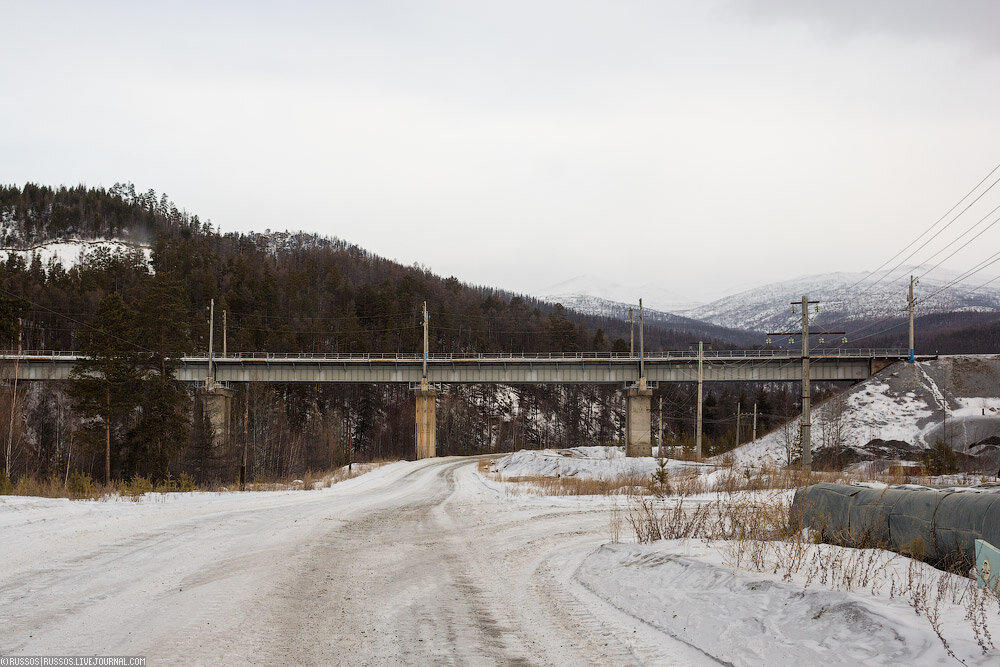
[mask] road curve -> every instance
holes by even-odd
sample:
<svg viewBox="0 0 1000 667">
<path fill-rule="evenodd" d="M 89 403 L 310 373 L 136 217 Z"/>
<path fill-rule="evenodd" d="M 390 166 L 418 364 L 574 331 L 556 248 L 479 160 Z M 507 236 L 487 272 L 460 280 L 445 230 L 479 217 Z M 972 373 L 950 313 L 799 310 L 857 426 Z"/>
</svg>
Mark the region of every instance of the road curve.
<svg viewBox="0 0 1000 667">
<path fill-rule="evenodd" d="M 77 654 L 146 655 L 150 664 L 539 664 L 543 665 L 702 664 L 707 658 L 601 600 L 574 580 L 573 574 L 586 555 L 609 539 L 607 505 L 546 498 L 511 498 L 476 475 L 474 459 L 437 459 L 394 464 L 319 492 L 197 494 L 137 504 L 53 501 L 0 505 L 0 560 L 6 564 L 0 574 L 0 655 Z"/>
</svg>

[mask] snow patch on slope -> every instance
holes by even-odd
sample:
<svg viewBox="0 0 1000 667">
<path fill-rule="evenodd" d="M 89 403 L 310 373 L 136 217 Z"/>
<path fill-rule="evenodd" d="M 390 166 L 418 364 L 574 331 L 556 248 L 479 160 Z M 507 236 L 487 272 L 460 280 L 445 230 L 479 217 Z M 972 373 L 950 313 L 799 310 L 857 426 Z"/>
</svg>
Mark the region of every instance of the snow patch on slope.
<svg viewBox="0 0 1000 667">
<path fill-rule="evenodd" d="M 0 259 L 5 260 L 12 255 L 21 256 L 29 265 L 37 254 L 43 267 L 57 262 L 67 269 L 82 263 L 88 256 L 104 251 L 113 255 L 141 252 L 146 265 L 150 267 L 152 250 L 150 247 L 119 239 L 90 240 L 70 239 L 60 239 L 25 248 L 0 248 Z"/>
<path fill-rule="evenodd" d="M 874 377 L 823 403 L 812 411 L 812 451 L 835 446 L 862 448 L 873 439 L 902 441 L 925 449 L 944 436 L 957 451 L 965 451 L 971 445 L 1000 432 L 1000 356 L 980 355 L 942 357 L 934 361 L 896 364 Z M 795 418 L 792 422 L 734 450 L 732 454 L 739 463 L 786 463 L 789 441 L 798 439 L 801 418 Z"/>
</svg>

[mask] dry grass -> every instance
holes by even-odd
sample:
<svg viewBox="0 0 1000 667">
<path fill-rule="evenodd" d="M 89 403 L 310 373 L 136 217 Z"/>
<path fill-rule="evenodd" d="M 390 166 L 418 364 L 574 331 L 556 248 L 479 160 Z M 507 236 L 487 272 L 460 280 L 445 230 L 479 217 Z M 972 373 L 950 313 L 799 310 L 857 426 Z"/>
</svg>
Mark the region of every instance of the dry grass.
<svg viewBox="0 0 1000 667">
<path fill-rule="evenodd" d="M 117 498 L 139 501 L 148 493 L 207 492 L 233 492 L 239 490 L 239 485 L 221 483 L 197 484 L 191 476 L 185 473 L 176 478 L 169 475 L 163 480 L 155 484 L 146 477 L 136 475 L 129 479 L 113 480 L 108 484 L 97 483 L 87 474 L 74 471 L 65 482 L 58 478 L 39 479 L 30 477 L 22 477 L 12 484 L 0 485 L 0 495 L 11 495 L 82 500 L 108 500 Z M 246 491 L 314 490 L 328 488 L 334 484 L 363 474 L 393 461 L 381 460 L 375 462 L 354 464 L 350 467 L 318 472 L 308 471 L 300 478 L 286 478 L 274 481 L 260 479 L 246 485 Z"/>
<path fill-rule="evenodd" d="M 532 495 L 543 496 L 625 495 L 637 489 L 648 490 L 649 480 L 643 476 L 635 477 L 621 477 L 610 479 L 597 479 L 570 477 L 525 476 L 511 477 L 501 477 L 497 475 L 493 478 L 516 485 L 507 487 L 506 491 L 508 496 Z"/>
<path fill-rule="evenodd" d="M 1000 597 L 995 590 L 979 589 L 973 572 L 958 564 L 949 573 L 885 549 L 869 535 L 839 535 L 835 546 L 819 544 L 819 533 L 806 531 L 790 523 L 791 490 L 820 482 L 842 483 L 877 482 L 889 485 L 910 483 L 928 485 L 942 482 L 940 478 L 906 475 L 901 471 L 831 472 L 769 466 L 739 467 L 730 458 L 714 468 L 686 468 L 670 471 L 668 496 L 651 479 L 626 476 L 610 479 L 589 479 L 539 476 L 507 477 L 491 472 L 492 459 L 479 462 L 479 471 L 484 477 L 504 482 L 507 495 L 605 495 L 615 497 L 609 517 L 611 539 L 618 543 L 626 531 L 640 543 L 664 539 L 696 539 L 721 542 L 725 563 L 734 569 L 777 574 L 785 581 L 802 580 L 805 588 L 818 586 L 833 590 L 862 592 L 905 600 L 917 615 L 925 619 L 948 653 L 958 660 L 947 638 L 956 630 L 947 626 L 942 613 L 945 604 L 964 607 L 964 622 L 984 654 L 997 650 L 989 630 L 1000 610 Z M 987 480 L 972 477 L 948 479 L 948 483 L 976 483 Z"/>
<path fill-rule="evenodd" d="M 867 592 L 872 595 L 905 600 L 917 615 L 925 619 L 950 656 L 959 661 L 947 639 L 954 629 L 946 626 L 942 616 L 942 604 L 958 605 L 964 609 L 964 621 L 984 654 L 996 649 L 989 628 L 1000 612 L 1000 596 L 995 589 L 977 587 L 975 570 L 965 569 L 959 573 L 937 570 L 915 559 L 889 551 L 866 535 L 841 535 L 836 546 L 818 544 L 818 533 L 803 530 L 789 521 L 790 495 L 779 490 L 761 492 L 758 487 L 787 477 L 763 479 L 747 484 L 726 484 L 732 487 L 752 487 L 723 491 L 710 500 L 693 499 L 680 495 L 665 500 L 637 494 L 628 495 L 624 508 L 616 504 L 612 511 L 610 522 L 613 541 L 619 541 L 622 526 L 627 526 L 638 542 L 649 542 L 662 539 L 697 539 L 722 542 L 725 564 L 734 569 L 775 574 L 787 582 L 796 577 L 804 582 L 804 588 L 819 586 L 830 590 Z"/>
<path fill-rule="evenodd" d="M 713 467 L 693 467 L 676 469 L 669 472 L 670 495 L 681 497 L 711 493 L 733 493 L 753 491 L 788 490 L 823 482 L 846 484 L 862 482 L 933 485 L 941 482 L 940 478 L 906 475 L 897 470 L 891 471 L 844 472 L 814 471 L 768 464 L 753 466 L 738 466 L 730 456 Z M 490 470 L 497 457 L 479 460 L 478 469 L 482 476 L 495 481 L 507 483 L 506 494 L 513 496 L 532 495 L 536 496 L 617 495 L 645 493 L 662 495 L 662 485 L 656 484 L 648 477 L 632 475 L 595 479 L 570 476 L 507 476 Z M 988 481 L 984 478 L 955 476 L 949 483 L 970 484 Z"/>
</svg>

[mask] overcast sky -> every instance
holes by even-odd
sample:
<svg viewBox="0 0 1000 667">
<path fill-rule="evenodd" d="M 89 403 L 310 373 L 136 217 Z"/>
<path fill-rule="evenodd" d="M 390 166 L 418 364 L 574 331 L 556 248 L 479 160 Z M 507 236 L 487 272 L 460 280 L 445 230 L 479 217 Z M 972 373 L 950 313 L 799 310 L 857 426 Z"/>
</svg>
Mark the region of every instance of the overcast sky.
<svg viewBox="0 0 1000 667">
<path fill-rule="evenodd" d="M 500 2 L 37 2 L 4 3 L 0 63 L 0 182 L 106 186 L 123 180 L 167 194 L 177 205 L 228 230 L 301 229 L 340 237 L 383 255 L 475 283 L 533 292 L 580 274 L 628 286 L 657 283 L 687 299 L 706 300 L 743 287 L 817 272 L 872 270 L 928 227 L 1000 161 L 1000 3 L 991 0 L 946 2 L 925 0 L 787 0 Z M 1000 235 L 991 231 L 948 263 L 961 271 L 1000 249 Z"/>
</svg>

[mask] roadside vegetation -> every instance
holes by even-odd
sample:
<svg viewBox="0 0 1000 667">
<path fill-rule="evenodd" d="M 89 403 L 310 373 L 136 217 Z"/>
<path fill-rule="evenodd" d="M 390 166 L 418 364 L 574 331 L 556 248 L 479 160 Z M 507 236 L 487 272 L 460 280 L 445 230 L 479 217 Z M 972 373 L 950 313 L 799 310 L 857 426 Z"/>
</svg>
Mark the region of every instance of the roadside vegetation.
<svg viewBox="0 0 1000 667">
<path fill-rule="evenodd" d="M 944 485 L 978 484 L 996 479 L 979 476 L 913 476 L 899 468 L 883 472 L 821 472 L 774 466 L 740 467 L 730 459 L 713 466 L 668 469 L 667 460 L 661 458 L 649 476 L 625 475 L 605 479 L 535 476 L 505 476 L 491 471 L 491 460 L 479 462 L 480 475 L 503 484 L 507 496 L 584 495 L 610 497 L 609 531 L 613 543 L 652 543 L 669 540 L 694 540 L 714 546 L 723 556 L 723 563 L 733 571 L 766 575 L 804 587 L 850 592 L 902 601 L 927 622 L 950 656 L 964 664 L 949 642 L 949 637 L 971 636 L 985 656 L 997 649 L 992 633 L 1000 620 L 1000 596 L 995 588 L 977 586 L 975 567 L 960 553 L 930 565 L 922 561 L 923 553 L 896 553 L 866 534 L 825 535 L 828 544 L 822 542 L 821 531 L 805 529 L 791 518 L 792 489 L 820 482 Z"/>
<path fill-rule="evenodd" d="M 138 501 L 147 494 L 157 494 L 199 492 L 213 492 L 218 493 L 244 491 L 253 492 L 299 490 L 316 490 L 330 487 L 339 482 L 358 476 L 390 462 L 386 459 L 369 463 L 358 463 L 326 471 L 308 471 L 300 477 L 289 477 L 271 480 L 259 478 L 249 482 L 241 489 L 238 482 L 228 484 L 220 482 L 199 485 L 192 476 L 185 473 L 176 478 L 169 475 L 157 482 L 137 474 L 130 479 L 114 480 L 107 484 L 93 480 L 89 474 L 75 471 L 64 479 L 53 477 L 45 479 L 22 477 L 12 484 L 0 470 L 0 496 L 7 495 L 88 500 L 128 499 Z"/>
</svg>

